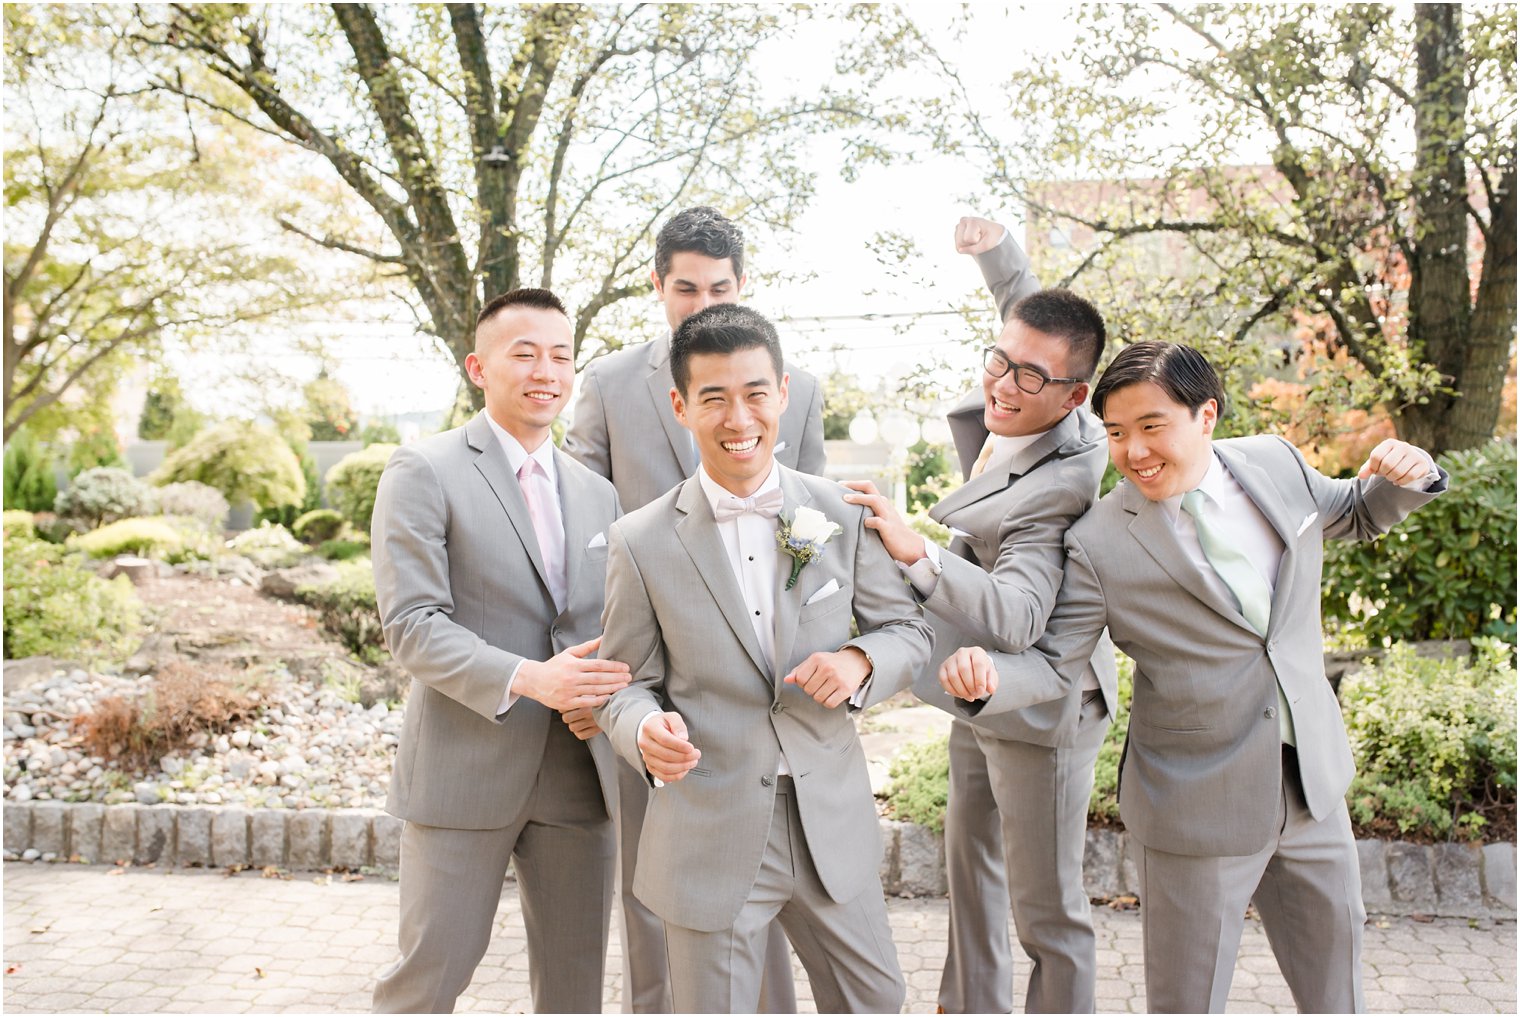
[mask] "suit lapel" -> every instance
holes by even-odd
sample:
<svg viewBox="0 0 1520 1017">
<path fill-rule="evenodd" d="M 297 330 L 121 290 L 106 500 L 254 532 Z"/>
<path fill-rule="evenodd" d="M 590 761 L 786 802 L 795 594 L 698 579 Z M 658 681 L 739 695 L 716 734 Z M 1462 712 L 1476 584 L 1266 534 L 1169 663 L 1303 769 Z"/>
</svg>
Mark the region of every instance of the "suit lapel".
<svg viewBox="0 0 1520 1017">
<path fill-rule="evenodd" d="M 1260 510 L 1282 542 L 1284 548 L 1273 590 L 1271 613 L 1268 626 L 1269 634 L 1276 628 L 1277 620 L 1289 613 L 1280 609 L 1291 594 L 1292 578 L 1296 571 L 1296 549 L 1297 539 L 1292 527 L 1290 514 L 1278 490 L 1265 470 L 1250 461 L 1230 444 L 1216 444 L 1215 449 L 1231 475 Z"/>
<path fill-rule="evenodd" d="M 968 477 L 978 455 L 988 435 L 984 419 L 984 408 L 985 398 L 979 387 L 970 393 L 947 414 L 947 420 L 960 464 L 963 479 Z"/>
<path fill-rule="evenodd" d="M 1213 584 L 1209 583 L 1186 553 L 1177 539 L 1173 526 L 1160 504 L 1147 499 L 1130 484 L 1126 482 L 1121 489 L 1125 511 L 1133 516 L 1129 528 L 1138 543 L 1178 585 L 1223 617 L 1252 633 L 1257 634 L 1241 613 L 1234 600 L 1217 592 Z"/>
<path fill-rule="evenodd" d="M 682 516 L 675 526 L 676 535 L 731 629 L 762 676 L 769 672 L 744 604 L 743 598 L 705 494 L 699 481 L 694 477 L 682 482 L 675 506 Z"/>
<path fill-rule="evenodd" d="M 535 570 L 546 596 L 549 592 L 546 568 L 524 496 L 499 441 L 482 411 L 465 426 L 466 438 L 472 449 L 480 453 L 475 462 L 476 469 L 480 472 L 504 510 Z"/>
<path fill-rule="evenodd" d="M 1017 453 L 1005 464 L 987 470 L 948 495 L 929 512 L 931 518 L 943 523 L 949 514 L 1005 490 L 1013 481 L 1027 473 L 1078 435 L 1080 429 L 1078 411 L 1072 411 L 1058 423 Z M 980 450 L 979 446 L 970 452 L 973 463 Z M 958 449 L 961 459 L 965 460 L 965 449 Z M 987 432 L 983 427 L 981 433 L 985 436 Z"/>
<path fill-rule="evenodd" d="M 793 643 L 795 639 L 803 594 L 801 581 L 790 590 L 785 590 L 793 559 L 778 548 L 776 552 L 780 559 L 777 570 L 776 607 L 774 635 L 775 658 L 773 679 L 778 685 L 786 672 L 786 663 L 790 658 Z M 811 496 L 807 489 L 793 472 L 781 467 L 780 480 L 783 496 L 782 516 L 794 518 L 798 507 L 811 504 Z"/>
<path fill-rule="evenodd" d="M 690 477 L 695 473 L 697 462 L 693 451 L 691 435 L 675 418 L 670 403 L 670 392 L 674 384 L 669 364 L 669 349 L 670 339 L 668 334 L 650 342 L 650 371 L 646 382 L 655 413 L 665 432 L 673 454 L 679 463 L 683 477 Z"/>
</svg>

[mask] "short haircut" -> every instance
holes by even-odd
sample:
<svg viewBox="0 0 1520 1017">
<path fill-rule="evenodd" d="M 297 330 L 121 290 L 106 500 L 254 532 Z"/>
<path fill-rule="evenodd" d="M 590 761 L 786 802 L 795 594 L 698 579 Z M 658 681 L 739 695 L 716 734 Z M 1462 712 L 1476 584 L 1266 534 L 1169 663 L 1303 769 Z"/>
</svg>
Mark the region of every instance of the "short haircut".
<svg viewBox="0 0 1520 1017">
<path fill-rule="evenodd" d="M 1106 330 L 1102 316 L 1093 304 L 1069 290 L 1053 288 L 1039 291 L 1018 301 L 1009 313 L 1009 317 L 1036 331 L 1064 339 L 1069 349 L 1068 368 L 1072 376 L 1084 379 L 1091 378 L 1103 353 L 1106 340 Z"/>
<path fill-rule="evenodd" d="M 674 382 L 684 399 L 690 380 L 690 358 L 703 354 L 730 355 L 750 348 L 764 348 L 768 353 L 774 367 L 778 384 L 783 374 L 783 356 L 775 326 L 761 314 L 746 306 L 734 304 L 717 304 L 689 316 L 676 330 L 671 341 L 670 362 Z"/>
<path fill-rule="evenodd" d="M 736 281 L 743 279 L 746 241 L 743 232 L 733 221 L 709 206 L 695 206 L 679 212 L 663 225 L 656 237 L 655 272 L 662 285 L 670 269 L 673 256 L 679 252 L 693 252 L 715 259 L 730 259 Z"/>
<path fill-rule="evenodd" d="M 483 306 L 477 317 L 476 328 L 506 308 L 518 306 L 554 311 L 569 317 L 567 309 L 558 296 L 548 289 L 531 287 L 520 287 L 494 297 Z"/>
<path fill-rule="evenodd" d="M 1181 344 L 1156 341 L 1141 341 L 1125 347 L 1108 366 L 1092 390 L 1091 401 L 1093 413 L 1101 419 L 1108 395 L 1118 389 L 1142 382 L 1150 382 L 1158 386 L 1174 401 L 1187 407 L 1195 417 L 1200 407 L 1210 399 L 1215 400 L 1220 413 L 1224 410 L 1224 397 L 1221 382 L 1214 368 L 1203 355 L 1191 347 Z"/>
</svg>

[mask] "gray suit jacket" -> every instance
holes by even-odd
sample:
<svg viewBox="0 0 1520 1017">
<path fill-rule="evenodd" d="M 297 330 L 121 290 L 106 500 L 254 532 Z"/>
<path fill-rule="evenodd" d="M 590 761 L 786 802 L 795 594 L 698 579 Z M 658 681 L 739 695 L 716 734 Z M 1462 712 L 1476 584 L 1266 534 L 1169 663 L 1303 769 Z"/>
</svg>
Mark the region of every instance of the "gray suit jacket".
<svg viewBox="0 0 1520 1017">
<path fill-rule="evenodd" d="M 953 714 L 958 712 L 937 678 L 939 663 L 961 646 L 976 645 L 1010 654 L 1024 650 L 1043 634 L 1061 583 L 1065 532 L 1094 503 L 1107 458 L 1103 428 L 1091 415 L 1079 407 L 1009 461 L 968 481 L 930 510 L 931 517 L 956 531 L 937 582 L 923 606 L 935 630 L 935 655 L 913 685 L 916 696 Z M 996 736 L 1052 747 L 1070 745 L 1077 734 L 1083 680 L 1064 693 L 1054 681 L 1048 687 L 1053 699 L 1024 709 L 976 718 L 972 723 Z M 948 415 L 961 463 L 968 471 L 986 439 L 982 392 L 978 389 Z M 1112 644 L 1103 638 L 1086 671 L 1095 674 L 1111 716 L 1117 705 L 1116 670 Z"/>
<path fill-rule="evenodd" d="M 567 606 L 557 612 L 545 581 L 542 557 L 520 486 L 488 421 L 479 414 L 465 425 L 395 451 L 378 486 L 372 529 L 376 597 L 388 648 L 413 678 L 387 803 L 389 813 L 418 824 L 459 829 L 496 829 L 510 824 L 527 803 L 541 759 L 549 725 L 562 723 L 556 712 L 523 696 L 501 717 L 496 712 L 511 674 L 523 658 L 539 660 L 598 635 L 607 549 L 587 546 L 618 517 L 617 500 L 611 485 L 559 451 L 555 458 L 566 540 Z M 609 810 L 616 800 L 614 761 L 604 735 L 589 741 Z"/>
<path fill-rule="evenodd" d="M 766 845 L 774 801 L 777 766 L 783 750 L 792 773 L 803 830 L 822 884 L 834 901 L 852 900 L 877 878 L 880 855 L 878 822 L 865 759 L 849 708 L 827 709 L 781 679 L 809 654 L 854 645 L 874 662 L 865 706 L 882 701 L 907 685 L 930 653 L 932 637 L 898 571 L 877 537 L 863 526 L 864 509 L 844 503 L 839 485 L 782 467 L 783 517 L 807 504 L 842 526 L 821 557 L 805 567 L 792 591 L 783 590 L 791 559 L 783 558 L 778 573 L 774 666 L 767 668 L 705 494 L 695 478 L 613 526 L 602 655 L 629 663 L 634 681 L 597 712 L 617 751 L 643 773 L 637 728 L 652 710 L 674 710 L 681 715 L 702 758 L 686 778 L 652 791 L 639 847 L 634 892 L 656 915 L 683 927 L 712 932 L 731 925 L 752 889 Z M 831 580 L 839 591 L 807 604 Z M 851 638 L 852 618 L 861 633 Z"/>
<path fill-rule="evenodd" d="M 1408 491 L 1376 477 L 1369 481 L 1328 479 L 1314 470 L 1290 444 L 1275 436 L 1219 440 L 1213 446 L 1230 473 L 1262 512 L 1285 544 L 1265 638 L 1252 629 L 1233 602 L 1206 583 L 1179 543 L 1163 508 L 1123 482 L 1068 531 L 1065 579 L 1046 634 L 1034 650 L 1012 656 L 998 655 L 1000 687 L 985 705 L 959 703 L 966 712 L 996 713 L 1021 705 L 1020 684 L 1048 682 L 1051 669 L 1075 682 L 1106 625 L 1118 647 L 1135 660 L 1133 704 L 1121 777 L 1120 816 L 1128 830 L 1146 847 L 1175 854 L 1202 856 L 1247 855 L 1260 850 L 1272 835 L 1281 783 L 1281 752 L 1276 685 L 1281 682 L 1295 725 L 1299 766 L 1307 807 L 1317 820 L 1338 808 L 1352 776 L 1352 761 L 1337 701 L 1324 674 L 1320 606 L 1323 539 L 1371 539 L 1447 488 L 1446 473 L 1426 492 Z"/>
<path fill-rule="evenodd" d="M 653 501 L 696 472 L 697 459 L 689 432 L 676 421 L 669 394 L 674 384 L 669 363 L 670 337 L 668 333 L 652 341 L 628 347 L 591 361 L 579 375 L 580 396 L 562 448 L 596 473 L 614 482 L 623 510 L 632 511 Z M 825 463 L 822 423 L 822 390 L 814 376 L 788 363 L 789 403 L 780 421 L 776 459 L 782 464 L 806 473 L 822 474 Z"/>
</svg>

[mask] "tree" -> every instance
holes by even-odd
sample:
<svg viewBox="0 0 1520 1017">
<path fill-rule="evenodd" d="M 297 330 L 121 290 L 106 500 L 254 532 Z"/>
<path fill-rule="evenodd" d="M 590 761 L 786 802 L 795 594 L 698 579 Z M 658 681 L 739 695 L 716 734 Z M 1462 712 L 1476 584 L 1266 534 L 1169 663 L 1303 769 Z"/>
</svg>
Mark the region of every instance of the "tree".
<svg viewBox="0 0 1520 1017">
<path fill-rule="evenodd" d="M 294 266 L 248 231 L 240 212 L 258 196 L 230 171 L 226 156 L 236 141 L 221 130 L 192 135 L 176 128 L 164 103 L 138 89 L 135 60 L 114 9 L 12 4 L 5 8 L 5 78 L 7 117 L 5 160 L 6 229 L 3 309 L 6 440 L 30 420 L 36 426 L 79 399 L 101 403 L 134 360 L 155 355 L 166 338 L 191 339 L 301 304 L 293 286 Z"/>
<path fill-rule="evenodd" d="M 141 8 L 140 37 L 186 58 L 157 87 L 320 156 L 370 215 L 359 228 L 339 228 L 317 217 L 283 220 L 284 227 L 330 249 L 362 255 L 406 281 L 421 327 L 437 337 L 462 372 L 482 298 L 524 284 L 561 287 L 573 298 L 577 354 L 592 336 L 602 346 L 619 346 L 615 305 L 648 290 L 649 243 L 657 224 L 681 206 L 706 200 L 751 221 L 784 227 L 810 195 L 810 178 L 799 163 L 804 131 L 861 129 L 843 140 L 858 158 L 886 157 L 869 134 L 884 124 L 855 93 L 827 86 L 805 100 L 761 98 L 750 54 L 795 37 L 820 15 L 802 8 L 672 4 L 372 5 L 343 3 L 321 7 L 185 4 Z M 859 21 L 858 55 L 867 52 L 870 25 L 889 35 L 888 17 L 860 8 L 846 15 Z M 877 64 L 890 64 L 898 48 L 884 42 Z M 875 74 L 862 55 L 850 67 Z M 478 408 L 480 393 L 463 385 Z"/>
<path fill-rule="evenodd" d="M 1348 352 L 1359 369 L 1329 379 L 1326 398 L 1387 406 L 1400 436 L 1435 451 L 1478 445 L 1493 435 L 1515 334 L 1516 277 L 1515 8 L 1509 5 L 1416 4 L 1412 12 L 1387 5 L 1188 5 L 1090 5 L 1081 11 L 1081 56 L 1066 74 L 1040 67 L 1015 74 L 1009 85 L 1015 121 L 1029 129 L 1017 148 L 996 133 L 991 116 L 963 102 L 974 157 L 984 161 L 994 190 L 1028 204 L 1034 242 L 1052 234 L 1071 248 L 1054 254 L 1066 277 L 1113 312 L 1119 336 L 1184 338 L 1209 345 L 1226 365 L 1259 375 L 1270 361 L 1261 348 L 1263 337 L 1288 332 L 1294 312 L 1309 313 L 1330 353 Z M 948 65 L 963 98 L 969 94 Z"/>
</svg>

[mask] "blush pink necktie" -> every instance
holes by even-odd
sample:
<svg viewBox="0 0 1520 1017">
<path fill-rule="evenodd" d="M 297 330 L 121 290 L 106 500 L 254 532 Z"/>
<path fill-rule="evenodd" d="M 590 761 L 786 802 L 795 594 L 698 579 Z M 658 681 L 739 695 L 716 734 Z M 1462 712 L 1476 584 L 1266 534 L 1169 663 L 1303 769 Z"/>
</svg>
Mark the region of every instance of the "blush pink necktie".
<svg viewBox="0 0 1520 1017">
<path fill-rule="evenodd" d="M 555 506 L 555 499 L 547 476 L 537 461 L 530 457 L 524 463 L 517 473 L 544 563 L 551 595 L 558 610 L 565 609 L 566 584 L 563 522 Z"/>
</svg>

